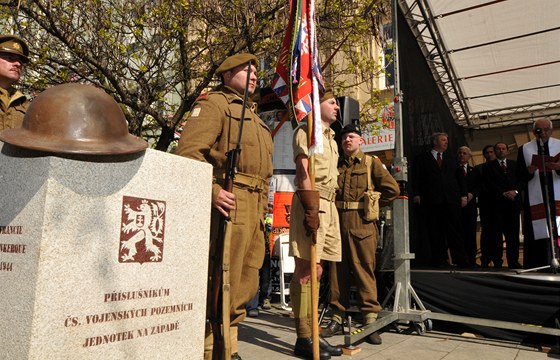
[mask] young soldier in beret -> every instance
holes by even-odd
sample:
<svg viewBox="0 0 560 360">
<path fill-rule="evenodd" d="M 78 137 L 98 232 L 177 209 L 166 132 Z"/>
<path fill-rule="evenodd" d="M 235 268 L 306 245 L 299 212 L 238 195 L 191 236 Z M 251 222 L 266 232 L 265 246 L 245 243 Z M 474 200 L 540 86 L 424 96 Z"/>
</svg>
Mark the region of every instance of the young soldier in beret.
<svg viewBox="0 0 560 360">
<path fill-rule="evenodd" d="M 14 89 L 13 86 L 20 78 L 23 70 L 23 64 L 27 63 L 29 53 L 28 48 L 24 41 L 18 37 L 13 35 L 0 35 L 0 131 L 9 128 L 17 128 L 21 126 L 28 103 L 26 97 L 20 92 Z"/>
<path fill-rule="evenodd" d="M 258 63 L 257 58 L 251 54 L 241 53 L 228 58 L 216 69 L 216 74 L 221 75 L 223 84 L 214 90 L 200 96 L 194 104 L 184 127 L 177 149 L 176 154 L 209 163 L 213 165 L 213 179 L 210 254 L 212 254 L 217 240 L 220 217 L 230 215 L 232 226 L 230 268 L 231 325 L 230 330 L 232 359 L 240 359 L 237 346 L 237 333 L 238 325 L 246 316 L 245 306 L 253 297 L 257 291 L 258 283 L 258 272 L 263 262 L 264 254 L 264 229 L 263 222 L 267 208 L 268 181 L 272 174 L 272 158 L 273 146 L 270 129 L 256 114 L 256 103 L 249 100 L 243 120 L 241 116 L 244 90 L 247 76 L 251 77 L 247 94 L 252 95 L 257 85 L 256 67 Z M 232 193 L 222 189 L 226 166 L 226 153 L 236 147 L 241 121 L 244 121 L 238 167 Z M 212 354 L 212 339 L 211 328 L 207 326 L 205 346 L 205 359 L 210 359 Z M 210 274 L 214 266 L 211 258 L 208 265 Z"/>
<path fill-rule="evenodd" d="M 321 121 L 323 129 L 323 139 L 324 149 L 323 154 L 315 154 L 315 190 L 311 190 L 311 181 L 309 171 L 309 147 L 307 141 L 307 124 L 303 123 L 294 131 L 293 142 L 293 154 L 296 165 L 296 176 L 295 183 L 297 190 L 292 200 L 290 230 L 290 255 L 295 258 L 295 268 L 292 280 L 290 284 L 290 297 L 296 324 L 297 340 L 294 349 L 295 355 L 310 359 L 313 358 L 312 328 L 311 279 L 311 266 L 317 266 L 317 276 L 319 281 L 322 274 L 322 268 L 321 261 L 341 261 L 340 236 L 338 214 L 334 203 L 338 172 L 337 168 L 338 150 L 334 137 L 335 133 L 330 127 L 336 120 L 339 107 L 332 91 L 326 91 L 321 99 Z M 342 356 L 342 349 L 332 346 L 325 340 L 320 337 L 320 360 L 328 359 L 332 356 Z M 310 264 L 310 249 L 313 233 L 316 233 L 316 241 L 317 264 Z"/>
<path fill-rule="evenodd" d="M 358 289 L 359 308 L 364 318 L 363 322 L 367 325 L 375 321 L 381 308 L 377 298 L 376 281 L 374 273 L 377 244 L 379 233 L 376 221 L 366 221 L 364 211 L 364 197 L 368 187 L 368 179 L 372 190 L 382 193 L 379 200 L 381 206 L 385 206 L 397 197 L 400 191 L 397 183 L 383 164 L 377 157 L 365 155 L 359 147 L 364 142 L 359 125 L 348 124 L 341 131 L 341 142 L 343 153 L 338 163 L 339 176 L 336 203 L 339 214 L 342 242 L 342 261 L 338 263 L 331 263 L 330 272 L 330 299 L 333 310 L 333 318 L 323 333 L 325 338 L 341 332 L 345 312 L 350 306 L 350 286 L 353 280 Z M 366 338 L 369 343 L 376 344 L 381 344 L 381 337 L 375 332 Z"/>
</svg>

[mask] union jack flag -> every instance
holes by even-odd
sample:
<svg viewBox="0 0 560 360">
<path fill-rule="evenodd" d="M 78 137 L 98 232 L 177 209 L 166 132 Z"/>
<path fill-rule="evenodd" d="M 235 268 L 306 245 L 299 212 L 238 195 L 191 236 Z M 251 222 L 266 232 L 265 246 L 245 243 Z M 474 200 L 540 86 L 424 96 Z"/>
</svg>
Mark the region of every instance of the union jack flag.
<svg viewBox="0 0 560 360">
<path fill-rule="evenodd" d="M 278 60 L 276 71 L 272 84 L 273 89 L 289 110 L 294 126 L 304 119 L 309 113 L 313 113 L 313 131 L 312 142 L 309 147 L 312 153 L 323 153 L 322 137 L 319 95 L 324 92 L 324 87 L 319 58 L 316 35 L 315 22 L 315 7 L 314 0 L 290 0 L 290 18 Z"/>
</svg>

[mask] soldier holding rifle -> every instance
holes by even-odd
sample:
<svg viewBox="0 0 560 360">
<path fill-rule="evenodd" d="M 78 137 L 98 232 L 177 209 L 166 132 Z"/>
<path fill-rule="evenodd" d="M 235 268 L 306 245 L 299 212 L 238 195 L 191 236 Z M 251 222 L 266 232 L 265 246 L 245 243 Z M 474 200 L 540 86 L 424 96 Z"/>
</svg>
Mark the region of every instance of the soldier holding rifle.
<svg viewBox="0 0 560 360">
<path fill-rule="evenodd" d="M 257 58 L 251 54 L 241 53 L 227 58 L 218 68 L 215 73 L 221 76 L 223 84 L 214 90 L 200 96 L 192 107 L 176 151 L 178 155 L 213 164 L 212 209 L 209 272 L 210 278 L 207 314 L 213 326 L 207 324 L 205 344 L 205 359 L 230 359 L 240 359 L 237 346 L 237 326 L 246 317 L 245 305 L 256 293 L 258 285 L 258 272 L 264 258 L 263 221 L 267 206 L 268 180 L 272 174 L 272 158 L 273 146 L 270 130 L 256 114 L 256 104 L 246 98 L 255 91 L 257 83 L 256 69 L 258 65 Z M 221 268 L 222 254 L 224 263 L 229 263 L 229 295 L 226 288 L 221 298 L 226 304 L 229 296 L 229 315 L 225 310 L 222 325 L 224 338 L 222 344 L 217 344 L 212 355 L 213 343 L 217 338 L 215 322 L 220 321 L 212 311 L 215 300 L 213 282 L 216 278 L 216 273 L 212 273 L 217 267 Z M 215 251 L 223 243 L 231 244 L 229 254 Z M 225 189 L 224 182 L 233 173 L 232 191 Z M 229 227 L 227 231 L 223 231 L 224 220 Z"/>
</svg>

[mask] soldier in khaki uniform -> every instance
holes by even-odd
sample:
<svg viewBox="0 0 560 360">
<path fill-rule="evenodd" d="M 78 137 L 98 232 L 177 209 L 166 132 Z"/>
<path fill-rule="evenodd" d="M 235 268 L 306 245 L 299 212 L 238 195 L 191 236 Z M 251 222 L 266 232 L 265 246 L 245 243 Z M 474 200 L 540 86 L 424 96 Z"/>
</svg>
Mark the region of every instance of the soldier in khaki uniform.
<svg viewBox="0 0 560 360">
<path fill-rule="evenodd" d="M 29 54 L 27 45 L 19 37 L 12 35 L 0 35 L 0 131 L 9 128 L 17 128 L 21 126 L 26 109 L 28 105 L 27 98 L 20 92 L 14 89 L 13 86 L 20 78 L 23 70 L 23 64 L 27 63 Z"/>
<path fill-rule="evenodd" d="M 340 159 L 338 164 L 339 176 L 336 203 L 339 213 L 342 241 L 342 263 L 332 263 L 330 270 L 330 299 L 333 310 L 333 318 L 322 334 L 326 337 L 331 336 L 340 332 L 345 311 L 349 308 L 350 286 L 354 280 L 358 290 L 360 311 L 363 315 L 365 324 L 369 324 L 375 321 L 381 308 L 377 298 L 376 280 L 374 275 L 375 267 L 375 257 L 379 232 L 376 222 L 364 220 L 364 205 L 363 197 L 368 188 L 368 176 L 372 176 L 370 183 L 373 190 L 381 193 L 380 206 L 386 206 L 400 194 L 398 184 L 378 158 L 368 156 L 370 165 L 370 174 L 367 170 L 366 155 L 359 149 L 363 139 L 358 125 L 351 124 L 345 126 L 341 132 L 341 141 L 344 154 Z M 381 344 L 381 338 L 376 331 L 365 339 L 371 344 Z"/>
<path fill-rule="evenodd" d="M 212 253 L 217 239 L 220 217 L 229 215 L 232 223 L 230 271 L 231 323 L 231 345 L 232 359 L 240 359 L 237 347 L 237 326 L 246 316 L 245 304 L 253 298 L 258 286 L 258 271 L 263 262 L 264 254 L 264 218 L 267 208 L 268 179 L 272 176 L 272 160 L 273 144 L 270 130 L 256 113 L 256 103 L 249 101 L 245 113 L 238 170 L 236 175 L 232 194 L 222 188 L 226 165 L 226 153 L 236 147 L 241 116 L 246 76 L 250 76 L 249 94 L 253 93 L 256 87 L 257 78 L 256 74 L 257 58 L 250 54 L 237 54 L 226 59 L 215 72 L 222 77 L 223 85 L 199 97 L 192 107 L 175 154 L 212 164 L 214 168 L 213 173 L 212 207 L 210 251 Z M 207 326 L 205 349 L 205 359 L 211 358 L 211 329 Z M 209 271 L 215 266 L 210 258 Z M 251 67 L 247 65 L 251 61 Z"/>
<path fill-rule="evenodd" d="M 311 183 L 309 171 L 309 148 L 307 142 L 307 124 L 303 124 L 295 130 L 293 138 L 293 153 L 296 166 L 296 176 L 295 183 L 297 190 L 292 202 L 290 228 L 290 255 L 295 257 L 295 270 L 290 286 L 290 296 L 296 324 L 297 339 L 294 349 L 295 355 L 312 359 L 312 321 L 311 288 L 310 279 L 311 275 L 310 248 L 312 240 L 311 234 L 316 232 L 317 271 L 318 281 L 321 277 L 322 271 L 321 261 L 341 261 L 340 236 L 338 214 L 334 203 L 337 186 L 338 169 L 337 171 L 338 150 L 333 131 L 330 127 L 336 120 L 339 107 L 331 90 L 327 91 L 321 99 L 321 121 L 323 129 L 323 139 L 324 149 L 323 154 L 315 154 L 315 190 L 311 190 Z M 320 337 L 320 360 L 330 359 L 331 355 L 336 356 L 342 355 L 342 350 L 332 346 Z"/>
</svg>

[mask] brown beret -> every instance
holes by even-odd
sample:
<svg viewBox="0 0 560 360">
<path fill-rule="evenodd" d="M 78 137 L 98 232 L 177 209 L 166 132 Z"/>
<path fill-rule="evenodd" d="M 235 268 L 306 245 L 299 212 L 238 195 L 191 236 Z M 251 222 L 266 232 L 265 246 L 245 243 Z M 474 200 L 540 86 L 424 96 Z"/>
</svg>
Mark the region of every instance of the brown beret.
<svg viewBox="0 0 560 360">
<path fill-rule="evenodd" d="M 216 74 L 219 75 L 226 71 L 230 70 L 236 67 L 249 62 L 250 61 L 258 67 L 258 60 L 256 56 L 252 54 L 246 53 L 240 53 L 226 58 L 224 61 L 218 68 L 216 71 Z"/>
<path fill-rule="evenodd" d="M 334 98 L 335 96 L 333 91 L 332 88 L 325 88 L 325 91 L 323 95 L 321 96 L 320 100 L 321 104 L 322 102 L 331 98 Z"/>
<path fill-rule="evenodd" d="M 22 58 L 23 62 L 28 62 L 29 60 L 28 56 L 29 52 L 28 47 L 22 39 L 14 35 L 0 35 L 0 53 L 8 53 L 18 55 Z"/>
</svg>

